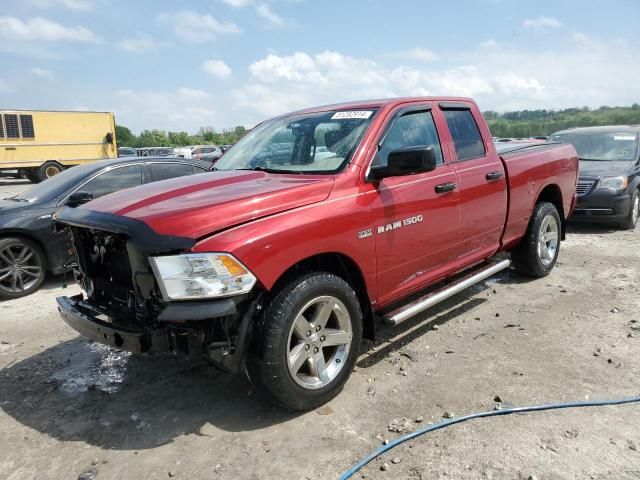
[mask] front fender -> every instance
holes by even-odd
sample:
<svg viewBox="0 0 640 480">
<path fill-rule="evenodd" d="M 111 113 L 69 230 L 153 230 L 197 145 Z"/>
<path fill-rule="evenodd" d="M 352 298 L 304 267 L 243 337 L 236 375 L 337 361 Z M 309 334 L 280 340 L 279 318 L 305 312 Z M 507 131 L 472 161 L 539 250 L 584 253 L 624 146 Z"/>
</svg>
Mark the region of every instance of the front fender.
<svg viewBox="0 0 640 480">
<path fill-rule="evenodd" d="M 376 276 L 375 236 L 362 234 L 372 228 L 373 217 L 365 194 L 355 194 L 329 200 L 251 222 L 216 234 L 197 243 L 193 252 L 221 251 L 230 252 L 253 272 L 265 289 L 270 290 L 283 274 L 297 264 L 308 258 L 325 253 L 340 253 L 352 259 L 360 267 L 370 298 L 376 299 Z"/>
</svg>

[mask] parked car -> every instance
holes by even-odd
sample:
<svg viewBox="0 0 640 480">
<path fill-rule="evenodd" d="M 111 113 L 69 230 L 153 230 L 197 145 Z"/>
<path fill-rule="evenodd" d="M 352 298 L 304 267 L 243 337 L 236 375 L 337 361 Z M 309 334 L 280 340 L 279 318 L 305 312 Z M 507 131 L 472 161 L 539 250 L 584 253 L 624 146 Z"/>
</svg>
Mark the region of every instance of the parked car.
<svg viewBox="0 0 640 480">
<path fill-rule="evenodd" d="M 0 201 L 0 299 L 18 298 L 36 292 L 44 280 L 47 271 L 58 274 L 69 268 L 71 245 L 66 234 L 52 232 L 51 215 L 62 206 L 75 206 L 116 191 L 159 180 L 205 172 L 210 168 L 208 164 L 192 160 L 184 161 L 151 158 L 143 159 L 126 159 L 98 161 L 68 169 L 20 194 Z"/>
<path fill-rule="evenodd" d="M 640 126 L 606 126 L 578 128 L 557 132 L 550 137 L 550 141 L 570 142 L 578 151 L 580 174 L 578 184 L 578 204 L 572 217 L 571 221 L 604 222 L 626 229 L 634 229 L 637 224 L 640 210 L 640 152 L 639 144 Z"/>
<path fill-rule="evenodd" d="M 218 146 L 214 145 L 202 145 L 194 147 L 191 153 L 191 158 L 195 158 L 201 160 L 211 162 L 218 160 L 222 156 L 224 152 Z"/>
<path fill-rule="evenodd" d="M 255 127 L 218 161 L 213 174 L 173 180 L 111 195 L 75 209 L 66 208 L 56 214 L 56 228 L 70 229 L 79 258 L 77 275 L 86 294 L 57 298 L 63 321 L 94 341 L 132 352 L 185 352 L 204 357 L 226 371 L 245 372 L 245 365 L 279 402 L 297 411 L 316 407 L 338 394 L 354 367 L 363 335 L 373 338 L 377 317 L 396 325 L 512 264 L 518 272 L 541 278 L 549 273 L 557 261 L 566 218 L 574 206 L 578 164 L 574 148 L 568 144 L 540 144 L 499 157 L 481 112 L 471 99 L 429 97 L 360 102 L 309 109 L 272 119 Z M 272 145 L 273 158 L 260 154 Z M 512 260 L 495 255 L 510 251 Z M 324 146 L 332 155 L 316 154 Z"/>
<path fill-rule="evenodd" d="M 128 147 L 119 147 L 118 150 L 118 156 L 119 158 L 126 157 L 134 157 L 138 156 L 138 152 L 137 149 L 132 148 Z"/>
<path fill-rule="evenodd" d="M 189 146 L 177 147 L 173 149 L 174 155 L 175 157 L 182 158 L 191 158 L 191 153 L 193 149 L 195 146 L 191 145 L 193 146 Z"/>
<path fill-rule="evenodd" d="M 174 157 L 174 152 L 173 148 L 167 147 L 145 147 L 138 150 L 140 156 L 147 157 Z"/>
</svg>

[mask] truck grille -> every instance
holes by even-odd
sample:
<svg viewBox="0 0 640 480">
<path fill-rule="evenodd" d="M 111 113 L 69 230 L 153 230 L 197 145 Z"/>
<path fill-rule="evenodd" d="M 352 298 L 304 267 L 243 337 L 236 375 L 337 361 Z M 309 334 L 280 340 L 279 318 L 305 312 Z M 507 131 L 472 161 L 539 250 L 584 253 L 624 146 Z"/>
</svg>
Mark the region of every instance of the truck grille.
<svg viewBox="0 0 640 480">
<path fill-rule="evenodd" d="M 595 182 L 593 181 L 579 181 L 577 185 L 576 193 L 580 196 L 582 196 L 590 192 Z"/>
</svg>

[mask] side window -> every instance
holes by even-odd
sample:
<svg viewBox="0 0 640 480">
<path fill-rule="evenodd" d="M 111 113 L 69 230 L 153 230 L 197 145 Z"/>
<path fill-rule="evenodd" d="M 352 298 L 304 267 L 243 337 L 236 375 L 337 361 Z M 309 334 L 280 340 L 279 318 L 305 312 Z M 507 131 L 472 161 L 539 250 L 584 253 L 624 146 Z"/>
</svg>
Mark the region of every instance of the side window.
<svg viewBox="0 0 640 480">
<path fill-rule="evenodd" d="M 470 110 L 445 110 L 444 113 L 447 124 L 453 140 L 458 160 L 465 160 L 484 156 L 486 152 L 482 138 L 478 127 Z"/>
<path fill-rule="evenodd" d="M 16 139 L 20 138 L 19 128 L 18 123 L 18 114 L 6 114 L 4 115 L 6 134 L 6 138 Z"/>
<path fill-rule="evenodd" d="M 138 165 L 133 166 L 119 167 L 100 175 L 83 186 L 79 190 L 90 192 L 96 198 L 121 190 L 134 187 L 142 184 L 142 168 Z"/>
<path fill-rule="evenodd" d="M 32 115 L 20 115 L 20 125 L 22 136 L 22 138 L 32 139 L 35 138 L 33 119 Z"/>
<path fill-rule="evenodd" d="M 192 175 L 194 172 L 193 166 L 189 165 L 177 163 L 174 164 L 170 163 L 158 163 L 154 164 L 150 164 L 151 174 L 152 172 L 153 181 L 158 181 L 183 176 Z"/>
<path fill-rule="evenodd" d="M 419 111 L 415 112 L 410 112 L 395 119 L 386 134 L 379 149 L 377 165 L 387 165 L 389 153 L 394 150 L 407 147 L 422 146 L 433 146 L 435 151 L 438 165 L 443 162 L 442 152 L 434 121 L 430 111 Z"/>
</svg>

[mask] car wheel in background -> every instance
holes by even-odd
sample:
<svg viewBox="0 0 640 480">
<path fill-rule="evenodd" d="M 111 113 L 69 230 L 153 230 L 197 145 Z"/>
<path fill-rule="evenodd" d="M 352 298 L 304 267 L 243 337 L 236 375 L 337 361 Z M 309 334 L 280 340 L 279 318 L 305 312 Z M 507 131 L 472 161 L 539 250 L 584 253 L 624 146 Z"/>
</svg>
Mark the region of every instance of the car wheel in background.
<svg viewBox="0 0 640 480">
<path fill-rule="evenodd" d="M 56 175 L 62 172 L 64 168 L 61 164 L 55 161 L 48 161 L 39 167 L 37 175 L 39 181 L 43 181 Z"/>
<path fill-rule="evenodd" d="M 555 265 L 559 254 L 561 235 L 561 220 L 557 208 L 550 202 L 540 202 L 534 208 L 527 231 L 520 243 L 511 253 L 512 262 L 517 272 L 534 277 L 542 277 L 548 275 Z"/>
<path fill-rule="evenodd" d="M 38 290 L 44 281 L 46 274 L 46 258 L 41 248 L 33 242 L 27 239 L 10 237 L 0 239 L 0 299 L 10 299 L 19 298 L 30 294 Z"/>
<path fill-rule="evenodd" d="M 255 359 L 260 381 L 279 403 L 294 410 L 309 410 L 326 403 L 341 391 L 352 370 L 359 353 L 362 330 L 362 316 L 359 301 L 351 286 L 341 278 L 333 274 L 317 272 L 305 275 L 291 282 L 277 293 L 266 310 L 259 345 L 259 358 Z"/>
<path fill-rule="evenodd" d="M 636 190 L 633 195 L 631 201 L 631 208 L 627 218 L 621 223 L 621 227 L 625 229 L 632 230 L 636 227 L 640 214 L 640 191 Z"/>
</svg>

